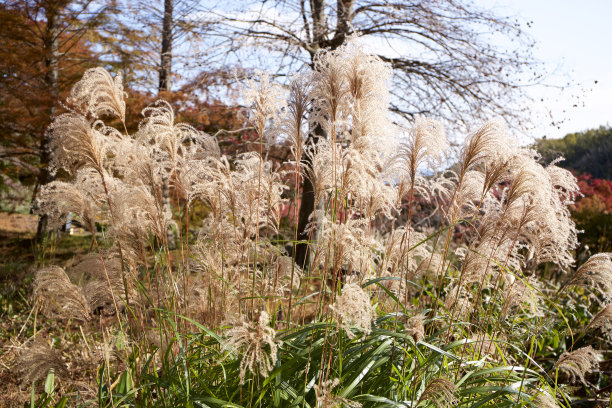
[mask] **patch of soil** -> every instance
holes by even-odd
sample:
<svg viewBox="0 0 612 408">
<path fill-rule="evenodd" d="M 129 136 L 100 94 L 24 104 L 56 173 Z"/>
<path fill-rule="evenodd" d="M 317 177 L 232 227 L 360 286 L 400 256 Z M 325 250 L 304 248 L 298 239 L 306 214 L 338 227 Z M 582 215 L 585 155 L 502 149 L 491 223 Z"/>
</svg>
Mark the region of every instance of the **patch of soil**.
<svg viewBox="0 0 612 408">
<path fill-rule="evenodd" d="M 0 232 L 14 234 L 19 234 L 32 235 L 36 233 L 39 217 L 38 215 L 26 214 L 10 213 L 0 212 Z"/>
</svg>

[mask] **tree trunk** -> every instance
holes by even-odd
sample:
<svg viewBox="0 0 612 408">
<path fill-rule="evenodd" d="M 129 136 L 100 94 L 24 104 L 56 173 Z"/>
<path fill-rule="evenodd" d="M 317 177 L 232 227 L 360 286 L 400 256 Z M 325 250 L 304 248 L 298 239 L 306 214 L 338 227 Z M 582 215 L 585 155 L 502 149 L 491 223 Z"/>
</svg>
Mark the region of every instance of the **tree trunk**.
<svg viewBox="0 0 612 408">
<path fill-rule="evenodd" d="M 313 25 L 313 43 L 317 49 L 323 45 L 326 28 L 324 10 L 324 0 L 311 0 L 311 6 Z"/>
<path fill-rule="evenodd" d="M 50 118 L 56 115 L 56 104 L 59 97 L 59 87 L 58 83 L 59 73 L 59 31 L 58 12 L 57 8 L 47 5 L 46 12 L 46 30 L 43 39 L 43 48 L 44 62 L 46 71 L 45 76 L 45 83 L 52 101 L 50 111 Z M 49 170 L 50 153 L 49 148 L 49 136 L 46 132 L 42 137 L 40 148 L 40 164 L 41 168 L 38 180 L 38 186 L 43 185 L 52 181 L 53 177 Z M 42 214 L 38 222 L 36 239 L 40 240 L 47 228 L 47 216 Z"/>
<path fill-rule="evenodd" d="M 303 177 L 302 194 L 298 218 L 298 240 L 303 241 L 296 244 L 294 257 L 295 263 L 304 269 L 309 268 L 309 246 L 307 242 L 310 234 L 306 231 L 309 221 L 309 217 L 313 212 L 315 199 L 313 186 L 311 180 L 307 177 Z M 324 46 L 325 30 L 324 0 L 310 0 L 313 40 L 312 49 L 316 50 Z M 315 146 L 320 137 L 325 137 L 320 126 L 316 126 L 315 128 L 310 130 L 306 141 L 306 145 L 314 144 Z M 306 167 L 310 168 L 312 164 L 310 157 L 304 156 L 302 162 Z M 312 60 L 311 66 L 314 70 L 314 52 L 311 56 Z"/>
<path fill-rule="evenodd" d="M 309 177 L 303 177 L 302 190 L 302 194 L 298 218 L 298 239 L 299 243 L 296 244 L 295 255 L 295 262 L 303 269 L 309 268 L 309 248 L 310 234 L 307 228 L 310 221 L 310 216 L 314 210 L 315 198 L 313 184 Z M 316 145 L 320 138 L 327 138 L 325 132 L 320 125 L 316 125 L 310 132 L 306 141 L 306 145 Z M 312 161 L 308 155 L 303 156 L 302 163 L 309 168 L 312 166 Z M 314 218 L 312 221 L 315 222 Z"/>
<path fill-rule="evenodd" d="M 164 12 L 162 24 L 162 33 L 161 58 L 159 72 L 159 82 L 158 93 L 169 92 L 171 88 L 172 57 L 173 11 L 174 0 L 164 0 Z M 171 212 L 170 195 L 169 182 L 167 177 L 162 177 L 162 200 L 164 212 Z M 176 235 L 170 226 L 166 232 L 167 244 L 170 249 L 176 248 Z"/>
<path fill-rule="evenodd" d="M 161 59 L 159 73 L 159 85 L 158 90 L 159 92 L 166 91 L 170 91 L 170 80 L 172 68 L 172 42 L 173 10 L 174 0 L 164 0 L 164 13 L 162 25 L 162 34 Z"/>
<path fill-rule="evenodd" d="M 313 31 L 313 49 L 319 49 L 329 45 L 331 49 L 336 49 L 344 43 L 350 30 L 350 24 L 352 20 L 352 9 L 354 4 L 354 0 L 337 0 L 338 13 L 336 29 L 336 32 L 332 41 L 328 43 L 325 37 L 326 29 L 324 10 L 324 0 L 311 0 L 312 19 Z M 309 246 L 307 242 L 315 232 L 309 233 L 306 229 L 310 221 L 316 224 L 316 220 L 309 219 L 314 210 L 315 199 L 313 186 L 311 181 L 308 177 L 304 177 L 303 180 L 301 204 L 299 209 L 298 228 L 298 240 L 303 242 L 296 244 L 295 257 L 295 262 L 303 268 L 309 268 Z M 326 138 L 327 136 L 321 126 L 317 125 L 310 132 L 306 142 L 307 146 L 310 142 L 315 145 L 320 138 Z M 312 164 L 309 157 L 306 155 L 302 161 L 304 165 L 310 168 Z M 313 59 L 311 66 L 314 70 L 314 55 L 312 55 Z"/>
<path fill-rule="evenodd" d="M 344 42 L 350 31 L 350 23 L 352 20 L 352 9 L 354 4 L 354 0 L 337 0 L 337 17 L 336 32 L 335 37 L 339 37 L 341 39 L 340 43 Z"/>
</svg>

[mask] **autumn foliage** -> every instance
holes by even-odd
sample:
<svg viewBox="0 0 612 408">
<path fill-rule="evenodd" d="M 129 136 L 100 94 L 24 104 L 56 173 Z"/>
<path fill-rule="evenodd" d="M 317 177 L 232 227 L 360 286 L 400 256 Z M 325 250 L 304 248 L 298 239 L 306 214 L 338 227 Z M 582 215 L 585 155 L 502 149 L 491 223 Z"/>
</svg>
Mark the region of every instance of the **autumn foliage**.
<svg viewBox="0 0 612 408">
<path fill-rule="evenodd" d="M 602 251 L 609 251 L 612 247 L 612 181 L 604 179 L 594 178 L 589 174 L 583 174 L 577 177 L 582 197 L 580 197 L 572 208 L 572 215 L 575 220 L 579 229 L 583 231 L 579 237 L 581 245 L 585 250 Z"/>
</svg>

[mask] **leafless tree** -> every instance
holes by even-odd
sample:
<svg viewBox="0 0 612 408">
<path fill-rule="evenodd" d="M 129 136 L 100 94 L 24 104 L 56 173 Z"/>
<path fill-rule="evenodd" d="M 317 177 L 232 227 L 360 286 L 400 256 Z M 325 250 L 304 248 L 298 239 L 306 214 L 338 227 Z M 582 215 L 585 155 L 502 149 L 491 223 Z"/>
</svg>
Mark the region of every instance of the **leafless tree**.
<svg viewBox="0 0 612 408">
<path fill-rule="evenodd" d="M 521 126 L 526 117 L 517 100 L 525 87 L 540 80 L 539 66 L 530 52 L 533 43 L 518 20 L 498 16 L 489 11 L 480 9 L 463 0 L 338 0 L 331 2 L 319 0 L 234 1 L 228 0 L 211 5 L 205 16 L 211 45 L 206 48 L 207 62 L 239 63 L 245 67 L 278 67 L 278 74 L 282 75 L 303 65 L 311 65 L 317 52 L 324 48 L 336 49 L 351 35 L 357 33 L 394 68 L 392 110 L 406 117 L 422 114 L 438 117 L 453 123 L 466 125 L 474 119 L 500 115 Z"/>
<path fill-rule="evenodd" d="M 501 115 L 514 126 L 522 127 L 529 118 L 526 105 L 521 105 L 524 88 L 541 80 L 538 64 L 531 54 L 532 42 L 519 20 L 498 16 L 492 12 L 478 8 L 466 0 L 338 0 L 334 2 L 322 0 L 222 1 L 211 5 L 205 15 L 210 43 L 207 60 L 225 64 L 238 63 L 244 67 L 278 67 L 277 74 L 281 76 L 301 66 L 311 66 L 318 51 L 325 48 L 336 49 L 354 34 L 360 35 L 365 43 L 380 51 L 378 55 L 394 69 L 391 110 L 405 119 L 421 114 L 442 119 L 453 128 L 464 128 L 476 120 Z M 313 209 L 312 187 L 305 179 L 300 212 L 300 238 L 305 239 L 304 228 Z M 298 262 L 304 263 L 306 248 L 300 245 L 296 254 Z M 311 140 L 324 135 L 311 134 Z"/>
</svg>

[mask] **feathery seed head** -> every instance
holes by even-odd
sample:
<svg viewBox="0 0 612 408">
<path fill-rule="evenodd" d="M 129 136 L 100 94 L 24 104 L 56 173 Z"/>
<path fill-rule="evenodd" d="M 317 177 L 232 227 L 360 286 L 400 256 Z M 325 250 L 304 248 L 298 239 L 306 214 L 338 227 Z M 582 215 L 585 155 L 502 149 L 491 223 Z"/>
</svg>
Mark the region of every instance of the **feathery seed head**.
<svg viewBox="0 0 612 408">
<path fill-rule="evenodd" d="M 369 294 L 363 290 L 359 284 L 351 283 L 343 286 L 341 295 L 337 296 L 335 302 L 330 306 L 335 317 L 341 326 L 346 332 L 349 338 L 355 337 L 350 328 L 355 327 L 366 334 L 369 334 L 371 330 L 371 321 L 375 314 L 375 311 L 371 303 Z"/>
<path fill-rule="evenodd" d="M 517 150 L 516 144 L 513 144 L 506 132 L 505 125 L 499 120 L 492 120 L 485 124 L 475 132 L 468 136 L 463 146 L 460 156 L 461 173 L 465 173 L 476 165 L 491 160 L 502 160 L 514 155 Z"/>
<path fill-rule="evenodd" d="M 333 394 L 333 390 L 341 381 L 337 378 L 330 380 L 326 380 L 320 384 L 315 384 L 314 387 L 316 394 L 316 408 L 341 408 L 345 407 L 352 408 L 359 408 L 362 406 L 360 403 L 354 402 Z"/>
<path fill-rule="evenodd" d="M 283 133 L 289 138 L 291 150 L 295 164 L 299 166 L 301 162 L 304 150 L 304 145 L 306 137 L 306 132 L 304 128 L 304 122 L 310 107 L 311 77 L 304 75 L 297 75 L 292 78 L 290 85 L 288 101 L 287 102 L 287 114 L 282 118 L 281 127 Z"/>
<path fill-rule="evenodd" d="M 407 330 L 407 334 L 413 337 L 414 341 L 418 342 L 424 339 L 425 335 L 424 322 L 425 317 L 422 313 L 409 318 L 406 326 Z"/>
<path fill-rule="evenodd" d="M 102 172 L 110 147 L 107 138 L 100 130 L 101 121 L 91 124 L 84 116 L 71 112 L 57 116 L 48 129 L 50 133 L 50 147 L 52 154 L 51 172 L 57 172 L 58 169 L 62 168 L 70 172 L 77 170 L 82 167 L 93 167 L 97 172 Z"/>
<path fill-rule="evenodd" d="M 21 351 L 18 361 L 19 365 L 18 369 L 24 382 L 30 385 L 34 382 L 45 378 L 50 370 L 54 370 L 55 374 L 61 377 L 68 373 L 68 369 L 59 352 L 55 349 L 50 347 L 41 340 L 35 340 Z"/>
<path fill-rule="evenodd" d="M 98 118 L 104 115 L 109 115 L 117 117 L 124 122 L 125 118 L 125 109 L 126 107 L 124 99 L 126 94 L 123 89 L 122 78 L 120 72 L 113 78 L 108 71 L 101 67 L 87 69 L 80 81 L 75 84 L 71 90 L 71 94 L 67 101 L 86 115 L 90 115 L 94 118 Z"/>
<path fill-rule="evenodd" d="M 612 304 L 608 304 L 595 316 L 587 326 L 585 330 L 594 330 L 599 328 L 608 338 L 612 338 Z"/>
<path fill-rule="evenodd" d="M 42 312 L 49 318 L 54 318 L 75 319 L 81 321 L 89 321 L 89 307 L 81 288 L 71 283 L 69 278 L 63 269 L 57 266 L 53 266 L 41 269 L 36 274 L 34 281 L 34 296 L 42 301 Z"/>
<path fill-rule="evenodd" d="M 458 403 L 459 402 L 455 395 L 457 388 L 453 382 L 445 378 L 440 377 L 440 378 L 431 379 L 419 399 L 416 405 L 417 406 L 422 402 L 427 401 L 431 401 L 439 408 L 447 408 Z"/>
<path fill-rule="evenodd" d="M 560 407 L 557 401 L 554 397 L 549 394 L 545 392 L 541 392 L 534 398 L 533 402 L 537 408 L 558 408 Z"/>
<path fill-rule="evenodd" d="M 600 352 L 593 349 L 590 345 L 570 352 L 564 352 L 556 363 L 554 367 L 567 373 L 572 381 L 579 379 L 582 383 L 586 383 L 585 376 L 588 373 L 599 367 Z"/>
<path fill-rule="evenodd" d="M 226 341 L 224 346 L 228 349 L 242 354 L 240 366 L 240 383 L 244 384 L 247 368 L 254 375 L 258 374 L 265 376 L 272 370 L 277 360 L 278 348 L 282 342 L 276 339 L 276 331 L 268 325 L 270 320 L 268 313 L 262 310 L 257 323 L 248 322 L 242 318 L 231 328 L 225 334 Z M 269 352 L 263 349 L 266 344 L 269 348 Z"/>
<path fill-rule="evenodd" d="M 83 185 L 77 182 L 73 183 L 69 183 L 57 181 L 42 186 L 36 201 L 37 212 L 41 214 L 47 214 L 50 228 L 59 228 L 64 224 L 65 220 L 69 213 L 75 215 L 85 229 L 92 233 L 96 233 L 96 217 L 101 213 L 101 205 Z"/>
<path fill-rule="evenodd" d="M 256 74 L 257 79 L 252 78 L 247 80 L 242 94 L 246 105 L 250 108 L 251 114 L 251 121 L 255 126 L 255 128 L 260 138 L 264 138 L 264 132 L 268 122 L 275 119 L 278 115 L 285 103 L 285 98 L 281 87 L 273 83 L 267 72 L 258 71 Z"/>
<path fill-rule="evenodd" d="M 607 298 L 612 297 L 612 253 L 599 253 L 590 257 L 584 264 L 579 267 L 566 284 L 565 286 L 578 286 L 589 287 L 589 285 L 594 285 L 600 289 Z"/>
</svg>

